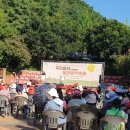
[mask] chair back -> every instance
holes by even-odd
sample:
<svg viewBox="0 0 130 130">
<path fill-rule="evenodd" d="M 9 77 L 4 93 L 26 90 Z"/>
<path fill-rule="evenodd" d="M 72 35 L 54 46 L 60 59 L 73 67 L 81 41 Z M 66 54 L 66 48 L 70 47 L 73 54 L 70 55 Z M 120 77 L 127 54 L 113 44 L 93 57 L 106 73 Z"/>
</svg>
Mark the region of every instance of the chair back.
<svg viewBox="0 0 130 130">
<path fill-rule="evenodd" d="M 58 119 L 60 118 L 64 119 L 62 118 L 66 118 L 66 117 L 63 112 L 62 112 L 55 110 L 48 110 L 43 112 L 43 116 L 44 120 L 42 120 L 46 122 L 44 123 L 47 124 L 49 128 L 58 128 L 59 124 L 58 123 Z"/>
<path fill-rule="evenodd" d="M 17 93 L 10 93 L 10 99 L 11 103 L 15 103 L 14 98 L 16 94 Z"/>
<path fill-rule="evenodd" d="M 75 117 L 76 121 L 76 125 L 79 127 L 81 128 L 79 129 L 91 130 L 96 128 L 93 128 L 97 126 L 97 116 L 93 113 L 89 111 L 82 111 L 78 112 L 75 116 L 76 118 Z"/>
<path fill-rule="evenodd" d="M 74 115 L 78 112 L 80 111 L 80 107 L 76 106 L 73 106 L 69 108 L 67 115 L 67 122 L 69 122 L 73 121 Z"/>
<path fill-rule="evenodd" d="M 2 108 L 6 107 L 6 103 L 7 97 L 3 95 L 0 95 L 0 107 Z"/>
<path fill-rule="evenodd" d="M 33 95 L 28 95 L 28 104 L 29 106 L 33 106 Z"/>
<path fill-rule="evenodd" d="M 25 104 L 26 103 L 28 102 L 28 99 L 24 97 L 20 96 L 16 97 L 15 98 L 16 106 L 19 106 L 17 107 L 22 108 Z"/>
<path fill-rule="evenodd" d="M 69 112 L 70 111 L 74 114 L 75 114 L 80 111 L 80 107 L 76 106 L 73 106 L 69 108 Z"/>
<path fill-rule="evenodd" d="M 100 121 L 100 129 L 102 130 L 106 129 L 111 130 L 124 130 L 122 129 L 121 128 L 121 123 L 124 123 L 125 125 L 125 120 L 123 118 L 119 117 L 115 116 L 117 117 L 113 116 L 107 116 L 103 117 Z"/>
</svg>

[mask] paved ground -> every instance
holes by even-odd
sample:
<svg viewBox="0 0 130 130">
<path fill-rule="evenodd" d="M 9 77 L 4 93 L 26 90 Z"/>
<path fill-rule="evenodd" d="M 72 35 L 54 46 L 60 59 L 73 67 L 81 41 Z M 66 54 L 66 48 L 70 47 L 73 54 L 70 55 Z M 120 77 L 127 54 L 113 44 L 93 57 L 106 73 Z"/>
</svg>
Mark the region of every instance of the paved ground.
<svg viewBox="0 0 130 130">
<path fill-rule="evenodd" d="M 5 117 L 0 117 L 0 130 L 42 130 L 40 128 L 36 127 L 33 126 L 32 120 L 26 119 L 26 120 L 21 117 L 22 118 L 15 119 L 15 118 L 11 116 L 6 116 L 8 117 L 3 118 Z"/>
</svg>

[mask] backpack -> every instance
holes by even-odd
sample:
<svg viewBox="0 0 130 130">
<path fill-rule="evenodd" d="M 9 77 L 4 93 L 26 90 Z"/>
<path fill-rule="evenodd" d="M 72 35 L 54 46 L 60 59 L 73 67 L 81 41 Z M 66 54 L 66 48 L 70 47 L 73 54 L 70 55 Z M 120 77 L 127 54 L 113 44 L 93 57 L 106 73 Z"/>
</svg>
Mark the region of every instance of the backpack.
<svg viewBox="0 0 130 130">
<path fill-rule="evenodd" d="M 22 92 L 23 90 L 23 85 L 19 84 L 18 84 L 16 88 L 16 92 L 19 93 L 17 92 Z"/>
<path fill-rule="evenodd" d="M 30 86 L 28 92 L 28 94 L 33 95 L 35 92 L 35 87 L 34 86 Z"/>
</svg>

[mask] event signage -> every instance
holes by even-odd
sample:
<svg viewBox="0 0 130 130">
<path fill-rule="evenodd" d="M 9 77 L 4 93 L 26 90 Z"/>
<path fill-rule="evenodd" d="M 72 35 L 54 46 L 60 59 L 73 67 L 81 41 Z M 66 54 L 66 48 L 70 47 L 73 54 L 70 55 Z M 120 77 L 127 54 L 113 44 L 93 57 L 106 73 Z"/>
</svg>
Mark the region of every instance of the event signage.
<svg viewBox="0 0 130 130">
<path fill-rule="evenodd" d="M 43 61 L 42 64 L 42 71 L 45 72 L 46 80 L 46 81 L 51 82 L 62 82 L 66 84 L 77 83 L 81 85 L 87 85 L 96 86 L 99 82 L 101 74 L 102 76 L 103 70 L 103 64 L 101 63 L 82 63 L 60 62 L 51 62 Z"/>
</svg>

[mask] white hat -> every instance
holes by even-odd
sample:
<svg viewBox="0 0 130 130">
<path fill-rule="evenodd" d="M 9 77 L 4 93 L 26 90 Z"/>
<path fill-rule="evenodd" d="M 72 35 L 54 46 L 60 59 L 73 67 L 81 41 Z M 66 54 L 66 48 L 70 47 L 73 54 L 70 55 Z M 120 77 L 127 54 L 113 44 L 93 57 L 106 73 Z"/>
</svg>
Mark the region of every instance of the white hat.
<svg viewBox="0 0 130 130">
<path fill-rule="evenodd" d="M 82 85 L 78 85 L 80 86 L 77 86 L 77 90 L 78 88 L 82 93 L 83 89 Z"/>
<path fill-rule="evenodd" d="M 16 88 L 16 84 L 14 83 L 9 87 L 13 89 L 14 88 L 15 89 Z"/>
<path fill-rule="evenodd" d="M 27 82 L 27 85 L 31 86 L 31 82 Z"/>
<path fill-rule="evenodd" d="M 58 97 L 59 97 L 59 96 L 56 89 L 55 88 L 51 88 L 47 93 L 51 96 Z"/>
</svg>

